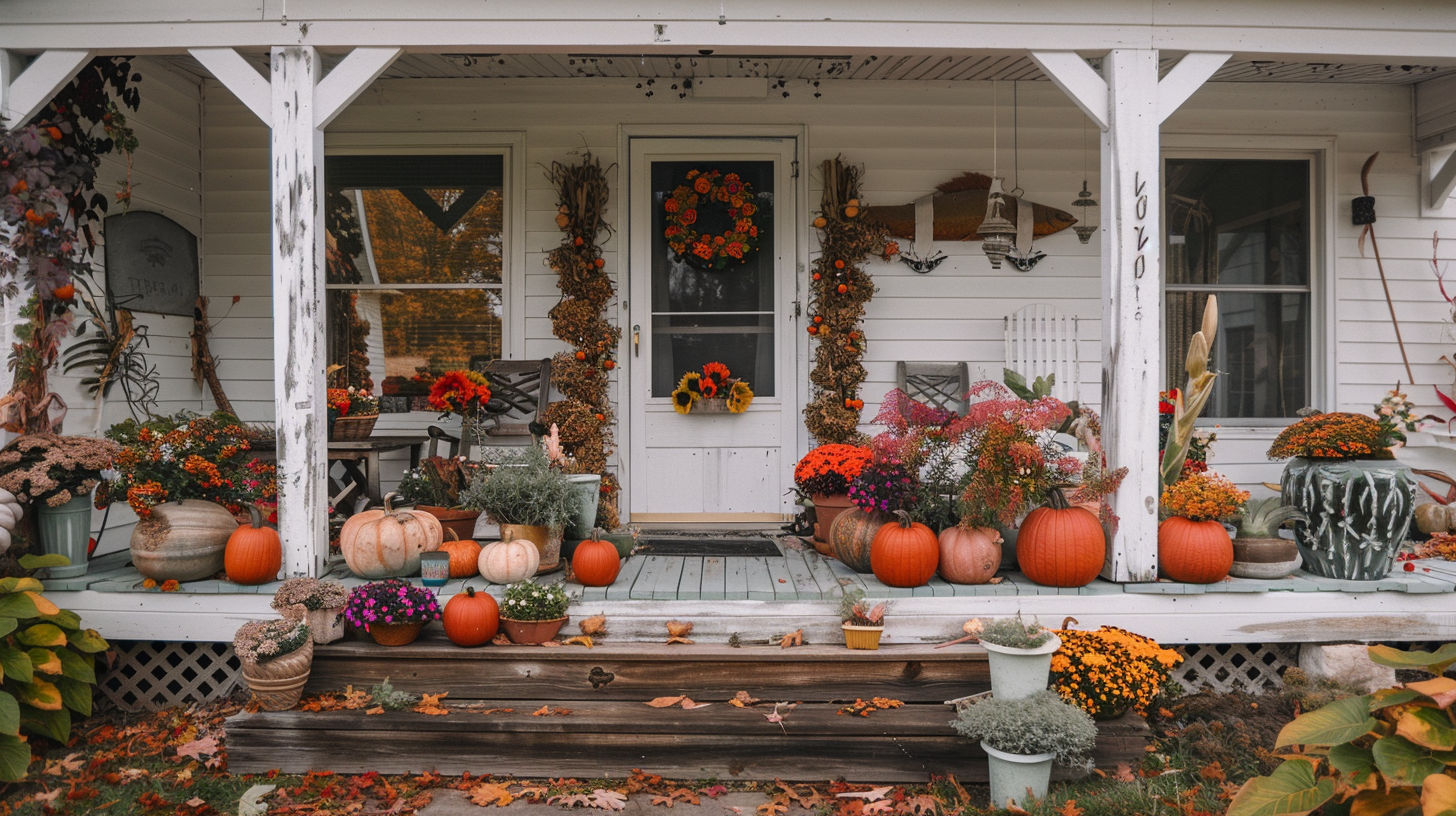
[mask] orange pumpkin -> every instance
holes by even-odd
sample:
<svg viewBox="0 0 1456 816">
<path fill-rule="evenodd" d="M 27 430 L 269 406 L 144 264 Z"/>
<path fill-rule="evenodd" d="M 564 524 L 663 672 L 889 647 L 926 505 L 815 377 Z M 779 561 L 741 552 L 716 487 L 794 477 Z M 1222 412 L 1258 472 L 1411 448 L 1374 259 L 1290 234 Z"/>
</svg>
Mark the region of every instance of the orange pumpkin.
<svg viewBox="0 0 1456 816">
<path fill-rule="evenodd" d="M 442 610 L 442 623 L 448 639 L 457 646 L 468 647 L 479 646 L 489 642 L 496 636 L 499 625 L 499 607 L 495 599 L 485 592 L 477 593 L 473 587 L 467 587 L 464 591 L 451 598 Z"/>
<path fill-rule="evenodd" d="M 450 539 L 441 544 L 439 551 L 448 553 L 450 557 L 450 578 L 468 578 L 479 574 L 478 559 L 482 549 L 481 545 L 476 541 L 467 539 L 459 539 L 453 532 L 446 529 L 444 533 L 446 538 Z"/>
<path fill-rule="evenodd" d="M 945 529 L 939 536 L 939 572 L 946 581 L 957 584 L 985 584 L 994 576 L 1000 565 L 1002 556 L 1001 546 L 1002 538 L 998 531 L 988 527 L 964 528 L 958 526 Z"/>
<path fill-rule="evenodd" d="M 935 573 L 939 560 L 939 547 L 935 533 L 926 525 L 913 521 L 904 510 L 895 511 L 898 521 L 884 525 L 876 534 L 871 544 L 871 565 L 874 576 L 889 587 L 918 587 L 926 584 Z"/>
<path fill-rule="evenodd" d="M 345 522 L 340 533 L 340 547 L 347 565 L 355 575 L 368 579 L 409 576 L 420 571 L 420 553 L 437 551 L 443 540 L 443 530 L 437 518 L 423 511 L 394 509 L 393 502 L 396 494 L 385 495 L 383 509 L 356 513 Z"/>
<path fill-rule="evenodd" d="M 1227 530 L 1218 521 L 1193 521 L 1187 518 L 1174 516 L 1161 523 L 1158 534 L 1158 551 L 1159 569 L 1162 576 L 1173 581 L 1204 584 L 1218 582 L 1227 577 L 1234 561 L 1233 545 Z"/>
<path fill-rule="evenodd" d="M 868 512 L 856 507 L 851 507 L 838 515 L 831 524 L 828 536 L 830 546 L 836 558 L 858 573 L 872 573 L 871 558 L 871 548 L 876 535 L 882 527 L 894 520 L 888 514 L 879 512 Z"/>
<path fill-rule="evenodd" d="M 1059 587 L 1079 587 L 1090 583 L 1102 570 L 1106 553 L 1105 534 L 1097 516 L 1084 508 L 1070 506 L 1060 490 L 1052 489 L 1046 506 L 1031 511 L 1023 522 L 1016 541 L 1018 567 L 1030 580 L 1041 585 Z"/>
<path fill-rule="evenodd" d="M 264 525 L 260 511 L 256 506 L 248 505 L 250 523 L 239 526 L 227 540 L 224 559 L 225 572 L 229 580 L 239 584 L 253 585 L 266 583 L 275 580 L 282 565 L 281 541 L 277 531 Z"/>
<path fill-rule="evenodd" d="M 572 570 L 577 580 L 585 586 L 592 587 L 602 587 L 610 585 L 619 573 L 621 565 L 620 555 L 615 545 L 610 542 L 599 539 L 603 532 L 599 529 L 593 529 L 593 538 L 581 541 L 576 548 L 571 561 Z"/>
</svg>

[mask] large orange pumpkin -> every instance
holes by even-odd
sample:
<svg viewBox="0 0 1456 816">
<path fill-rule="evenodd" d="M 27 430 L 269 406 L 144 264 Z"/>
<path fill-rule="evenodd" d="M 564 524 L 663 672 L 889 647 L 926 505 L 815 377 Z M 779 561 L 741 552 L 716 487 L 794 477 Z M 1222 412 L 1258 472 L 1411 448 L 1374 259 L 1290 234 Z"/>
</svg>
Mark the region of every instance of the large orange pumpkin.
<svg viewBox="0 0 1456 816">
<path fill-rule="evenodd" d="M 340 547 L 347 565 L 355 575 L 368 579 L 409 576 L 420 571 L 420 553 L 438 550 L 444 538 L 440 522 L 428 513 L 412 510 L 397 510 L 393 507 L 394 493 L 385 496 L 383 509 L 369 510 L 350 516 L 340 532 Z"/>
<path fill-rule="evenodd" d="M 277 531 L 264 525 L 259 508 L 249 504 L 250 523 L 239 526 L 227 540 L 224 560 L 226 574 L 229 580 L 239 584 L 257 585 L 275 580 L 282 565 L 281 541 Z"/>
<path fill-rule="evenodd" d="M 587 587 L 602 587 L 610 585 L 618 575 L 621 565 L 621 560 L 616 546 L 610 542 L 599 539 L 603 532 L 599 529 L 593 529 L 593 538 L 584 540 L 577 545 L 571 561 L 572 571 L 578 581 Z"/>
<path fill-rule="evenodd" d="M 451 598 L 442 610 L 442 623 L 448 639 L 457 646 L 468 647 L 478 646 L 487 643 L 496 636 L 499 625 L 499 607 L 495 599 L 485 592 L 477 593 L 473 587 L 467 587 L 464 591 Z"/>
<path fill-rule="evenodd" d="M 1070 506 L 1062 492 L 1054 488 L 1046 506 L 1031 511 L 1023 522 L 1016 541 L 1018 567 L 1030 580 L 1041 585 L 1059 587 L 1079 587 L 1090 583 L 1101 571 L 1106 555 L 1105 533 L 1097 516 L 1084 508 Z"/>
<path fill-rule="evenodd" d="M 985 584 L 991 579 L 999 568 L 1002 556 L 1001 546 L 1002 537 L 994 528 L 978 527 L 969 529 L 956 526 L 945 529 L 939 536 L 939 572 L 946 581 L 957 584 Z"/>
<path fill-rule="evenodd" d="M 443 542 L 439 547 L 439 551 L 448 553 L 450 557 L 450 578 L 468 578 L 479 574 L 478 559 L 483 547 L 479 543 L 473 540 L 457 538 L 454 532 L 445 527 L 443 531 L 448 540 Z"/>
<path fill-rule="evenodd" d="M 890 515 L 876 511 L 868 512 L 856 507 L 851 507 L 838 515 L 831 524 L 828 536 L 829 544 L 836 558 L 858 573 L 871 573 L 871 547 L 876 535 L 884 525 L 894 520 Z"/>
<path fill-rule="evenodd" d="M 1193 521 L 1187 518 L 1174 516 L 1161 523 L 1158 534 L 1158 551 L 1159 569 L 1162 576 L 1177 582 L 1206 584 L 1221 581 L 1228 576 L 1234 560 L 1233 544 L 1226 529 L 1218 521 Z"/>
<path fill-rule="evenodd" d="M 939 547 L 935 533 L 926 525 L 913 521 L 905 511 L 899 510 L 895 514 L 898 518 L 896 522 L 884 525 L 876 534 L 871 545 L 871 565 L 874 576 L 889 587 L 918 587 L 926 584 L 935 573 L 939 559 Z"/>
</svg>

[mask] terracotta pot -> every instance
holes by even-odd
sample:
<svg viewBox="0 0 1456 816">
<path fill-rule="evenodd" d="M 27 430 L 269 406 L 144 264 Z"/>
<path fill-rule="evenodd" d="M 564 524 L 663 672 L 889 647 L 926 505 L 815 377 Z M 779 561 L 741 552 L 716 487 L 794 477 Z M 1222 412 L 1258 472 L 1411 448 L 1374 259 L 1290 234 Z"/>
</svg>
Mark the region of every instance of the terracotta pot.
<svg viewBox="0 0 1456 816">
<path fill-rule="evenodd" d="M 369 626 L 369 633 L 378 645 L 389 646 L 399 646 L 406 645 L 416 640 L 424 624 L 420 623 L 374 623 Z"/>
<path fill-rule="evenodd" d="M 283 618 L 293 620 L 303 620 L 309 625 L 314 643 L 327 644 L 341 639 L 345 632 L 345 621 L 342 607 L 311 610 L 302 604 L 292 604 L 279 611 Z"/>
<path fill-rule="evenodd" d="M 543 526 L 503 524 L 500 528 L 501 541 L 527 540 L 536 545 L 539 553 L 539 563 L 536 574 L 550 573 L 560 568 L 561 564 L 560 554 L 563 537 L 562 531 Z"/>
<path fill-rule="evenodd" d="M 834 521 L 840 514 L 853 507 L 847 494 L 830 495 L 814 494 L 812 500 L 815 508 L 816 520 L 813 539 L 817 550 L 822 554 L 832 557 L 833 553 L 829 546 L 829 538 L 830 530 Z"/>
<path fill-rule="evenodd" d="M 238 527 L 237 521 L 227 509 L 216 503 L 193 499 L 156 505 L 148 516 L 139 520 L 130 538 L 131 562 L 143 576 L 160 582 L 165 580 L 190 581 L 206 579 L 223 570 L 227 540 Z"/>
<path fill-rule="evenodd" d="M 553 639 L 568 620 L 569 616 L 556 619 L 544 620 L 518 620 L 500 617 L 500 627 L 514 644 L 523 645 L 537 645 Z"/>
<path fill-rule="evenodd" d="M 842 626 L 844 633 L 847 648 L 858 650 L 877 650 L 884 626 L 862 626 L 845 623 Z"/>
<path fill-rule="evenodd" d="M 314 644 L 311 640 L 304 643 L 302 647 L 288 654 L 256 664 L 243 663 L 241 668 L 242 674 L 262 710 L 277 711 L 290 709 L 297 704 L 310 673 Z"/>
<path fill-rule="evenodd" d="M 1279 579 L 1290 574 L 1303 563 L 1296 543 L 1293 539 L 1272 538 L 1246 539 L 1238 538 L 1232 541 L 1234 559 L 1229 574 L 1237 577 L 1263 579 Z"/>
<path fill-rule="evenodd" d="M 453 533 L 457 539 L 470 540 L 474 538 L 474 532 L 480 511 L 460 510 L 437 506 L 423 505 L 417 505 L 415 509 L 428 513 L 439 521 L 443 530 L 447 530 Z"/>
</svg>

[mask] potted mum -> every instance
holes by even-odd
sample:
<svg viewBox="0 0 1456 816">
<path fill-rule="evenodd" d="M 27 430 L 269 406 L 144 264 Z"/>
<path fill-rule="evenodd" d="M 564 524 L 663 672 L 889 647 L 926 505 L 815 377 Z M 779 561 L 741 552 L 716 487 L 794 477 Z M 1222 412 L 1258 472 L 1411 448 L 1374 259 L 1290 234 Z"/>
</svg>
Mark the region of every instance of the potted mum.
<svg viewBox="0 0 1456 816">
<path fill-rule="evenodd" d="M 500 626 L 512 642 L 521 645 L 538 645 L 554 639 L 561 628 L 568 620 L 566 613 L 570 600 L 564 588 L 559 584 L 543 586 L 531 579 L 507 586 L 500 608 Z"/>
<path fill-rule="evenodd" d="M 830 555 L 828 537 L 835 518 L 851 506 L 848 494 L 850 484 L 872 459 L 870 448 L 845 444 L 827 444 L 812 450 L 797 463 L 794 474 L 796 487 L 800 494 L 812 499 L 815 510 L 815 529 L 813 538 L 816 549 L 822 554 Z"/>
<path fill-rule="evenodd" d="M 460 540 L 472 539 L 480 511 L 462 507 L 461 493 L 468 486 L 478 467 L 462 457 L 429 457 L 420 461 L 418 467 L 405 471 L 397 489 L 401 499 L 415 505 L 416 509 L 427 513 L 439 520 L 443 529 L 451 531 Z"/>
<path fill-rule="evenodd" d="M 433 592 L 397 578 L 390 578 L 363 584 L 350 592 L 344 608 L 345 619 L 352 626 L 367 632 L 379 645 L 400 646 L 413 642 L 418 636 L 423 626 L 440 618 L 441 611 Z"/>
<path fill-rule="evenodd" d="M 308 622 L 315 643 L 326 644 L 342 638 L 344 631 L 344 610 L 348 597 L 348 592 L 342 584 L 308 577 L 300 577 L 284 580 L 275 593 L 270 606 L 287 619 Z"/>
<path fill-rule="evenodd" d="M 1307 417 L 1289 426 L 1278 436 L 1268 452 L 1269 459 L 1289 458 L 1281 479 L 1281 502 L 1300 509 L 1306 520 L 1294 522 L 1295 539 L 1306 570 L 1314 575 L 1352 580 L 1377 580 L 1389 573 L 1409 529 L 1413 512 L 1413 480 L 1409 468 L 1394 461 L 1390 448 L 1405 438 L 1390 414 L 1378 418 L 1352 413 L 1326 413 Z"/>
<path fill-rule="evenodd" d="M 91 495 L 121 448 L 113 441 L 89 437 L 38 434 L 20 436 L 0 451 L 0 488 L 10 492 L 21 502 L 33 505 L 40 527 L 40 539 L 45 553 L 62 555 L 69 560 L 69 566 L 49 568 L 49 575 L 57 579 L 85 575 L 88 561 L 92 511 Z"/>
<path fill-rule="evenodd" d="M 1061 645 L 1060 639 L 1051 631 L 1034 620 L 1028 624 L 1018 615 L 1013 618 L 993 619 L 987 622 L 974 619 L 966 624 L 965 631 L 979 641 L 987 651 L 993 694 L 1001 700 L 1017 700 L 1046 689 L 1052 655 Z"/>
<path fill-rule="evenodd" d="M 329 388 L 326 392 L 328 415 L 328 438 L 332 441 L 361 441 L 369 438 L 379 417 L 381 402 L 368 391 L 350 385 L 346 388 Z"/>
<path fill-rule="evenodd" d="M 1164 488 L 1160 504 L 1165 520 L 1159 525 L 1158 540 L 1159 572 L 1166 579 L 1186 583 L 1214 583 L 1226 579 L 1234 560 L 1233 542 L 1223 522 L 1236 519 L 1250 495 L 1219 474 L 1209 471 L 1189 474 Z"/>
<path fill-rule="evenodd" d="M 502 541 L 530 540 L 541 554 L 538 574 L 554 571 L 561 566 L 561 548 L 565 525 L 577 515 L 580 505 L 578 491 L 566 474 L 550 466 L 545 453 L 541 448 L 532 446 L 504 461 L 496 468 L 478 470 L 469 488 L 462 495 L 463 506 L 485 512 L 499 527 Z"/>
<path fill-rule="evenodd" d="M 873 605 L 867 600 L 862 590 L 856 589 L 842 596 L 840 604 L 840 612 L 847 648 L 861 650 L 877 650 L 884 627 L 884 615 L 889 607 L 889 602 L 883 601 Z"/>
<path fill-rule="evenodd" d="M 1162 691 L 1169 679 L 1170 673 L 1184 658 L 1175 651 L 1161 647 L 1155 640 L 1115 627 L 1104 626 L 1095 631 L 1060 630 L 1056 632 L 1062 644 L 1051 660 L 1051 687 L 1066 701 L 1084 710 L 1096 721 L 1116 720 L 1130 710 L 1142 716 Z"/>
<path fill-rule="evenodd" d="M 912 512 L 918 502 L 919 479 L 913 470 L 898 461 L 876 459 L 865 466 L 849 485 L 847 495 L 852 507 L 840 513 L 828 524 L 827 537 L 832 555 L 857 572 L 871 573 L 870 550 L 874 537 L 884 525 L 894 520 L 894 513 L 902 510 Z"/>
<path fill-rule="evenodd" d="M 1095 746 L 1097 730 L 1092 718 L 1082 710 L 1067 703 L 1051 691 L 1043 690 L 1024 698 L 1012 699 L 993 697 L 962 708 L 951 724 L 963 737 L 978 741 L 988 757 L 992 807 L 1024 805 L 1028 797 L 1039 798 L 1045 796 L 1050 779 L 1051 765 L 1054 760 L 1076 766 Z"/>
<path fill-rule="evenodd" d="M 243 676 L 261 708 L 270 711 L 288 710 L 296 705 L 310 673 L 314 644 L 308 623 L 298 620 L 276 619 L 264 621 L 251 621 L 244 624 L 235 633 L 233 648 L 241 663 Z"/>
</svg>

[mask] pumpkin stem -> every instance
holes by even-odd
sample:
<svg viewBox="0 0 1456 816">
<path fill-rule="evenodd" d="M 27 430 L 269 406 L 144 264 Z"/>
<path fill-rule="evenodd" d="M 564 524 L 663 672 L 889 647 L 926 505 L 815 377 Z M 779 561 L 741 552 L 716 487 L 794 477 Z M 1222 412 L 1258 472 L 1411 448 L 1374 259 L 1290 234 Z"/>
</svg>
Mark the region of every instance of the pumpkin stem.
<svg viewBox="0 0 1456 816">
<path fill-rule="evenodd" d="M 456 541 L 460 540 L 457 534 L 451 529 L 447 527 L 443 527 L 443 535 L 447 536 L 446 541 Z"/>
<path fill-rule="evenodd" d="M 263 527 L 261 510 L 254 503 L 246 503 L 246 507 L 249 513 L 250 519 L 250 526 L 254 529 L 259 529 Z"/>
<path fill-rule="evenodd" d="M 473 599 L 475 595 L 475 591 L 473 587 L 468 586 L 465 588 L 465 592 L 468 598 L 472 598 Z"/>
<path fill-rule="evenodd" d="M 1046 506 L 1056 510 L 1065 510 L 1071 507 L 1061 487 L 1051 487 L 1048 492 L 1048 496 Z"/>
<path fill-rule="evenodd" d="M 590 538 L 597 540 L 601 540 L 605 534 L 604 530 L 599 527 L 592 527 Z"/>
<path fill-rule="evenodd" d="M 894 515 L 897 517 L 899 526 L 902 528 L 907 529 L 911 528 L 914 523 L 907 511 L 902 509 L 894 510 Z"/>
<path fill-rule="evenodd" d="M 1068 630 L 1072 624 L 1079 624 L 1079 621 L 1074 617 L 1069 616 L 1065 617 L 1060 627 L 1063 630 Z"/>
<path fill-rule="evenodd" d="M 398 494 L 394 492 L 392 492 L 385 495 L 383 499 L 383 507 L 385 516 L 390 516 L 394 515 L 395 511 L 393 507 L 393 503 Z"/>
</svg>

